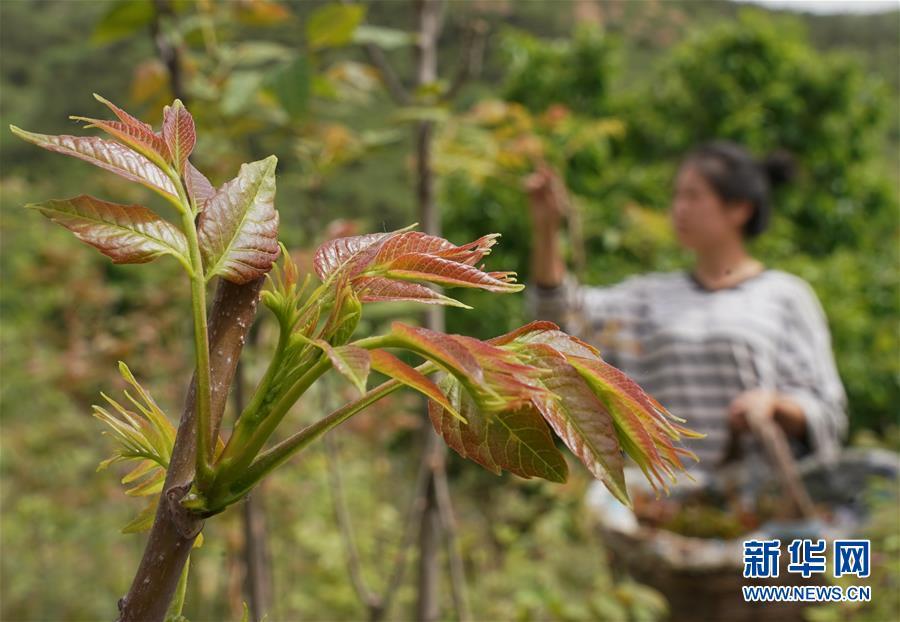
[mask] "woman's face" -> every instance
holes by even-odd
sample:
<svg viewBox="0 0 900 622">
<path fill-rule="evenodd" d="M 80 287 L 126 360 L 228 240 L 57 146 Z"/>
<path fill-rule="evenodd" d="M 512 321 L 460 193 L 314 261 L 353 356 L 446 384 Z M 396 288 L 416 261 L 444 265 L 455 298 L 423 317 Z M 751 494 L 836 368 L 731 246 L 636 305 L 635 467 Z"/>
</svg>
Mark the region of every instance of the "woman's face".
<svg viewBox="0 0 900 622">
<path fill-rule="evenodd" d="M 671 211 L 672 222 L 679 241 L 684 247 L 694 250 L 701 250 L 733 241 L 738 241 L 742 238 L 741 231 L 743 224 L 749 216 L 749 207 L 726 204 L 693 163 L 686 163 L 681 168 L 676 179 Z"/>
</svg>

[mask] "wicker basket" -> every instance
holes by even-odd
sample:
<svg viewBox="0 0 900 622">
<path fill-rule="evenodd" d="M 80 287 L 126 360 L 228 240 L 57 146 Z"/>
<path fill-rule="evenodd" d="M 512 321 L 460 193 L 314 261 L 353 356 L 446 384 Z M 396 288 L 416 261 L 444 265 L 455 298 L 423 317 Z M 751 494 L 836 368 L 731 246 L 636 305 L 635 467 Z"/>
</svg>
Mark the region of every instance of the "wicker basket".
<svg viewBox="0 0 900 622">
<path fill-rule="evenodd" d="M 861 497 L 871 479 L 877 476 L 897 481 L 900 468 L 897 455 L 890 452 L 849 450 L 834 464 L 827 467 L 814 462 L 800 463 L 800 474 L 814 502 L 836 509 L 843 520 L 827 525 L 817 520 L 765 525 L 758 531 L 733 540 L 687 537 L 664 530 L 639 525 L 630 510 L 619 504 L 601 487 L 593 488 L 588 503 L 597 511 L 599 530 L 614 569 L 622 570 L 635 579 L 660 591 L 669 602 L 671 619 L 675 622 L 701 622 L 802 621 L 804 604 L 791 602 L 746 603 L 741 588 L 747 585 L 816 585 L 827 581 L 827 573 L 806 579 L 786 570 L 789 557 L 785 547 L 794 538 L 822 538 L 829 540 L 853 535 L 865 523 L 865 505 Z M 781 567 L 778 578 L 767 580 L 744 579 L 743 574 L 743 541 L 751 539 L 776 539 L 782 542 Z M 629 486 L 640 485 L 640 478 L 629 474 Z"/>
</svg>

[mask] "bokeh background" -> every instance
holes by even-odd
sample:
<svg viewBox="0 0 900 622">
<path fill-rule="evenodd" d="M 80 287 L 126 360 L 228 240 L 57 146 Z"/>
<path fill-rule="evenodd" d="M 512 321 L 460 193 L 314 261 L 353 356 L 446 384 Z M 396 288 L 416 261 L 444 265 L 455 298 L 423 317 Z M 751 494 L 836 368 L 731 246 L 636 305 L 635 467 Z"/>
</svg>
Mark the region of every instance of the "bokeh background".
<svg viewBox="0 0 900 622">
<path fill-rule="evenodd" d="M 199 141 L 193 160 L 217 185 L 231 178 L 241 162 L 277 153 L 282 239 L 290 249 L 309 249 L 338 217 L 361 232 L 402 227 L 415 220 L 412 124 L 434 120 L 438 202 L 447 238 L 460 243 L 494 230 L 504 236 L 490 263 L 528 280 L 529 218 L 520 179 L 542 158 L 561 170 L 580 216 L 566 247 L 576 271 L 586 283 L 609 284 L 636 272 L 686 267 L 668 226 L 666 210 L 678 156 L 699 141 L 715 137 L 740 141 L 758 154 L 787 148 L 802 166 L 799 180 L 779 194 L 773 228 L 753 248 L 764 263 L 800 275 L 812 284 L 828 314 L 838 366 L 848 393 L 853 444 L 898 447 L 897 406 L 900 401 L 898 226 L 900 167 L 900 13 L 890 1 L 864 14 L 806 13 L 726 1 L 543 1 L 481 0 L 448 2 L 438 58 L 443 83 L 417 93 L 417 105 L 400 108 L 391 101 L 360 45 L 379 45 L 404 80 L 412 74 L 413 3 L 399 0 L 352 5 L 258 0 L 5 0 L 0 3 L 0 205 L 2 245 L 2 391 L 0 618 L 7 620 L 111 620 L 142 550 L 143 536 L 119 533 L 144 501 L 125 497 L 115 472 L 94 472 L 112 448 L 89 411 L 101 391 L 120 391 L 115 362 L 124 359 L 171 416 L 179 411 L 191 362 L 188 289 L 173 261 L 138 267 L 114 266 L 22 205 L 86 192 L 123 203 L 154 201 L 146 192 L 78 161 L 51 154 L 19 141 L 4 128 L 10 123 L 41 133 L 79 133 L 69 114 L 105 115 L 90 93 L 98 92 L 156 126 L 175 93 L 182 96 L 199 124 Z M 451 454 L 448 467 L 473 613 L 480 620 L 656 620 L 666 615 L 662 597 L 609 567 L 584 502 L 588 474 L 578 469 L 564 486 L 493 476 Z M 261 496 L 267 524 L 274 620 L 356 620 L 365 616 L 347 577 L 326 452 L 315 448 L 276 473 Z M 398 541 L 420 449 L 418 400 L 401 397 L 359 417 L 335 435 L 346 503 L 354 516 L 365 576 L 377 587 Z M 241 614 L 244 542 L 239 511 L 230 511 L 210 525 L 205 546 L 196 554 L 185 614 L 192 620 L 238 619 Z M 488 338 L 527 321 L 524 298 L 465 291 L 458 297 L 478 310 L 448 312 L 448 330 Z M 271 326 L 263 312 L 257 342 L 246 354 L 245 376 L 251 385 L 264 363 Z M 484 58 L 447 104 L 433 97 L 482 46 Z M 817 619 L 883 619 L 892 601 L 864 610 L 823 607 Z M 407 619 L 415 594 L 411 568 L 393 606 L 391 619 Z M 395 306 L 372 310 L 360 332 L 416 310 Z M 882 526 L 887 546 L 900 547 L 896 512 Z M 315 402 L 293 414 L 288 430 L 315 416 Z M 896 587 L 900 572 L 895 563 L 886 581 Z M 453 619 L 448 596 L 441 611 Z"/>
</svg>

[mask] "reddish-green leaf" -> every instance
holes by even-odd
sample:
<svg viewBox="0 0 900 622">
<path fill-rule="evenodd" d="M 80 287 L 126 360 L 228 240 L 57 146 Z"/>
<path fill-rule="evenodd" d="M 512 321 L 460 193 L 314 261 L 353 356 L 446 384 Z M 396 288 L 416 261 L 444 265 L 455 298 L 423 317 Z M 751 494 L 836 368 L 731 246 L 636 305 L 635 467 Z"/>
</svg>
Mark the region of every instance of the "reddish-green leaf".
<svg viewBox="0 0 900 622">
<path fill-rule="evenodd" d="M 380 243 L 401 232 L 396 231 L 388 233 L 378 233 L 336 238 L 328 241 L 319 246 L 314 256 L 314 266 L 317 274 L 323 281 L 339 270 L 349 273 L 349 277 L 355 276 L 371 262 L 380 247 Z"/>
<path fill-rule="evenodd" d="M 482 271 L 473 266 L 436 256 L 418 253 L 410 253 L 401 256 L 385 265 L 383 274 L 386 278 L 408 281 L 425 281 L 443 286 L 476 288 L 496 292 L 514 292 L 522 290 L 524 286 Z M 514 273 L 503 273 L 504 277 L 511 277 Z"/>
<path fill-rule="evenodd" d="M 485 272 L 474 265 L 489 253 L 498 236 L 491 234 L 459 247 L 442 238 L 414 231 L 402 230 L 393 232 L 340 238 L 324 243 L 315 254 L 316 273 L 324 280 L 338 273 L 347 278 L 363 300 L 370 301 L 406 300 L 434 304 L 461 305 L 457 301 L 421 287 L 421 282 L 445 286 L 478 288 L 490 291 L 503 292 L 519 291 L 523 286 L 515 283 L 515 274 L 511 272 Z M 390 281 L 415 282 L 407 286 L 389 286 Z"/>
<path fill-rule="evenodd" d="M 47 201 L 26 206 L 38 210 L 50 219 L 72 231 L 81 240 L 93 246 L 117 263 L 147 263 L 160 255 L 171 254 L 186 264 L 187 246 L 185 238 L 181 231 L 146 208 L 136 205 L 123 205 L 109 202 L 86 195 L 82 195 L 69 199 Z"/>
<path fill-rule="evenodd" d="M 621 371 L 600 360 L 572 356 L 567 359 L 585 380 L 612 415 L 622 447 L 635 461 L 654 485 L 667 489 L 667 482 L 664 475 L 674 481 L 674 472 L 684 469 L 680 456 L 693 456 L 690 452 L 672 444 L 672 440 L 676 440 L 684 436 L 698 436 L 673 422 L 677 420 Z"/>
<path fill-rule="evenodd" d="M 567 477 L 568 469 L 564 458 L 556 446 L 545 421 L 533 405 L 524 404 L 517 408 L 497 413 L 486 414 L 479 408 L 455 378 L 448 377 L 441 381 L 440 386 L 468 423 L 463 423 L 447 414 L 444 408 L 434 403 L 429 403 L 429 415 L 435 429 L 455 451 L 498 475 L 504 469 L 525 478 L 538 477 L 556 482 L 564 482 Z"/>
<path fill-rule="evenodd" d="M 105 131 L 161 167 L 167 166 L 169 159 L 169 150 L 163 139 L 146 126 L 129 124 L 121 121 L 112 121 L 95 119 L 81 116 L 70 115 L 71 119 L 83 121 L 89 124 L 86 128 L 96 127 Z"/>
<path fill-rule="evenodd" d="M 355 281 L 359 298 L 363 302 L 409 301 L 430 304 L 453 306 L 470 309 L 471 307 L 438 292 L 424 285 L 416 283 L 395 281 L 382 277 L 358 277 Z"/>
<path fill-rule="evenodd" d="M 177 202 L 177 191 L 171 179 L 155 164 L 143 155 L 119 143 L 94 136 L 82 137 L 66 135 L 55 136 L 39 134 L 26 131 L 14 126 L 9 126 L 14 133 L 25 140 L 48 150 L 76 157 L 117 174 L 125 178 L 142 184 Z"/>
<path fill-rule="evenodd" d="M 371 363 L 369 350 L 351 345 L 345 345 L 333 347 L 326 341 L 320 339 L 313 342 L 326 353 L 335 369 L 349 380 L 361 393 L 365 393 L 367 380 L 370 370 Z"/>
<path fill-rule="evenodd" d="M 433 381 L 426 376 L 388 352 L 377 349 L 370 352 L 372 368 L 381 373 L 419 392 L 448 411 L 451 416 L 459 419 L 463 419 L 456 409 Z"/>
<path fill-rule="evenodd" d="M 192 152 L 196 141 L 196 132 L 194 120 L 180 100 L 176 99 L 172 105 L 164 108 L 163 115 L 162 136 L 169 150 L 173 164 L 180 175 L 184 172 L 185 163 Z"/>
<path fill-rule="evenodd" d="M 445 239 L 418 231 L 400 231 L 389 235 L 379 246 L 378 252 L 373 261 L 374 264 L 385 264 L 406 254 L 417 253 L 441 256 L 448 259 L 465 263 L 475 263 L 489 253 L 490 248 L 496 243 L 497 234 L 486 236 L 463 246 L 457 246 Z M 470 260 L 475 257 L 474 261 Z"/>
<path fill-rule="evenodd" d="M 545 344 L 566 355 L 600 359 L 600 352 L 589 344 L 560 330 L 556 324 L 548 321 L 535 321 L 506 334 L 489 340 L 491 344 L 500 345 L 514 344 L 514 346 L 532 344 Z"/>
<path fill-rule="evenodd" d="M 538 399 L 533 402 L 554 430 L 576 457 L 580 459 L 594 476 L 602 481 L 617 499 L 628 505 L 629 501 L 624 478 L 624 460 L 611 415 L 604 404 L 600 401 L 577 371 L 571 366 L 559 352 L 544 344 L 535 344 L 528 349 L 529 362 L 548 371 L 542 376 L 542 382 L 550 394 L 543 399 Z"/>
<path fill-rule="evenodd" d="M 107 106 L 118 118 L 122 122 L 128 125 L 147 130 L 151 132 L 153 131 L 150 125 L 138 119 L 132 115 L 96 93 L 93 94 L 95 99 Z"/>
<path fill-rule="evenodd" d="M 194 201 L 198 212 L 202 211 L 205 207 L 206 203 L 216 194 L 216 189 L 206 177 L 189 161 L 185 162 L 184 180 L 189 195 Z"/>
<path fill-rule="evenodd" d="M 400 322 L 392 322 L 391 333 L 401 345 L 433 361 L 456 376 L 479 384 L 484 381 L 484 373 L 476 358 L 464 347 L 450 336 L 439 332 L 424 328 L 410 326 Z"/>
<path fill-rule="evenodd" d="M 198 232 L 207 279 L 217 275 L 236 283 L 245 283 L 260 277 L 270 270 L 279 253 L 277 240 L 278 226 L 278 214 L 274 206 L 276 157 L 271 156 L 263 160 L 243 165 L 237 177 L 223 185 L 209 201 L 198 217 Z"/>
</svg>

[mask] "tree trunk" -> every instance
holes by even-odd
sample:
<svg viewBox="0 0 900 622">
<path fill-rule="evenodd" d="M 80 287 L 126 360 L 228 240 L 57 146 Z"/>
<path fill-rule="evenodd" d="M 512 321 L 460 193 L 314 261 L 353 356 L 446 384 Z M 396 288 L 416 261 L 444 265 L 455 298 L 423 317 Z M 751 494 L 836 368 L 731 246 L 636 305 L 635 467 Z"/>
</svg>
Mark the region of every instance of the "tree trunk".
<svg viewBox="0 0 900 622">
<path fill-rule="evenodd" d="M 203 521 L 186 511 L 179 503 L 189 490 L 194 476 L 196 439 L 195 410 L 195 377 L 190 384 L 160 502 L 143 556 L 128 593 L 119 602 L 119 622 L 162 622 L 196 538 L 203 526 Z M 260 290 L 264 282 L 262 278 L 244 285 L 236 285 L 220 279 L 209 318 L 211 390 L 211 424 L 213 436 L 217 436 L 228 393 L 246 336 L 255 314 Z"/>
<path fill-rule="evenodd" d="M 250 611 L 250 619 L 254 622 L 259 622 L 271 608 L 272 600 L 271 573 L 271 563 L 269 551 L 263 499 L 263 483 L 261 482 L 242 504 L 242 515 L 243 547 L 241 557 L 244 582 L 244 591 Z M 233 393 L 233 402 L 236 419 L 242 413 L 246 404 L 245 389 L 244 365 L 239 362 L 235 373 Z M 259 331 L 252 331 L 248 337 L 247 346 L 251 347 L 258 342 Z"/>
<path fill-rule="evenodd" d="M 435 491 L 433 466 L 445 450 L 427 421 L 425 427 L 426 441 L 423 457 L 430 470 L 426 496 L 426 503 L 420 523 L 417 588 L 416 621 L 429 622 L 437 619 L 439 614 L 438 584 L 439 574 L 440 526 L 439 511 Z M 440 213 L 434 201 L 434 179 L 432 159 L 433 122 L 424 121 L 417 124 L 414 135 L 416 151 L 416 198 L 420 224 L 426 233 L 437 236 L 441 234 Z M 441 28 L 443 0 L 415 0 L 416 15 L 418 24 L 417 63 L 416 84 L 419 88 L 437 81 L 437 42 Z M 445 323 L 443 309 L 440 305 L 427 308 L 426 326 L 433 330 L 443 332 Z"/>
</svg>

